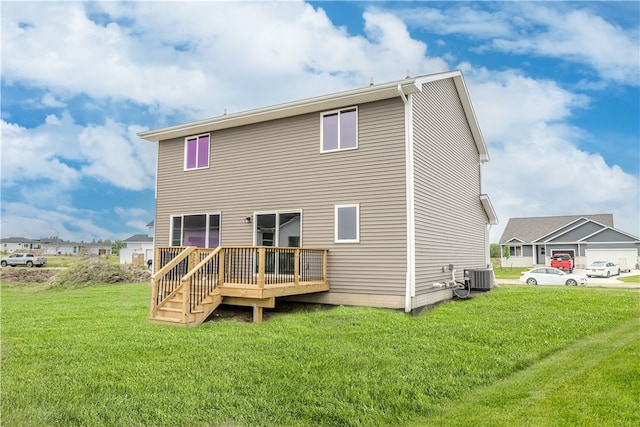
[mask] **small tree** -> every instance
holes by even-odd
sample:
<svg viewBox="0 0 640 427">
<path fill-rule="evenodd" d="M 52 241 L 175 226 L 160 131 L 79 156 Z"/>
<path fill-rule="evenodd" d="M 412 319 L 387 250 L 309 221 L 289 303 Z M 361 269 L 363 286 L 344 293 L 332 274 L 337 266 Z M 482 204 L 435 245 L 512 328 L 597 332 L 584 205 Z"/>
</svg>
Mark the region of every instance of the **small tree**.
<svg viewBox="0 0 640 427">
<path fill-rule="evenodd" d="M 119 252 L 121 248 L 125 248 L 127 246 L 126 243 L 120 240 L 116 240 L 116 241 L 112 243 L 112 254 L 115 255 L 119 255 Z"/>
<path fill-rule="evenodd" d="M 491 244 L 490 245 L 490 257 L 493 258 L 500 258 L 500 245 L 498 244 L 493 243 Z"/>
</svg>

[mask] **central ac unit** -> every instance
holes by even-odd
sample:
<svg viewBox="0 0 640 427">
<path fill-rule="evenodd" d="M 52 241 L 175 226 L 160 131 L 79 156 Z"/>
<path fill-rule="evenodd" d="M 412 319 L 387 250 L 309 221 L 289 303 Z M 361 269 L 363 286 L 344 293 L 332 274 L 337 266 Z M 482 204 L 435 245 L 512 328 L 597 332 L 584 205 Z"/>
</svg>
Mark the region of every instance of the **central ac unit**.
<svg viewBox="0 0 640 427">
<path fill-rule="evenodd" d="M 469 286 L 471 290 L 491 290 L 493 287 L 493 269 L 464 269 L 464 277 L 465 283 Z"/>
</svg>

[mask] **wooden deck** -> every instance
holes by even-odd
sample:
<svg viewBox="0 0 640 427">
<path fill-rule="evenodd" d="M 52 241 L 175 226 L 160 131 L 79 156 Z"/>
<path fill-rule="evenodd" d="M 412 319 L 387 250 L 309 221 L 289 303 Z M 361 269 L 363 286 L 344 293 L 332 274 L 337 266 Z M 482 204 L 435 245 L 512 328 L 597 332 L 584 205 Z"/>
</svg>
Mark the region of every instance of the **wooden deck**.
<svg viewBox="0 0 640 427">
<path fill-rule="evenodd" d="M 156 247 L 155 261 L 156 269 L 152 279 L 152 291 L 150 305 L 150 319 L 155 322 L 191 326 L 201 324 L 221 304 L 252 306 L 254 310 L 254 322 L 261 322 L 263 307 L 275 307 L 275 298 L 285 296 L 318 292 L 330 290 L 327 275 L 327 249 L 243 246 L 239 247 L 220 247 L 213 249 L 190 247 Z"/>
</svg>

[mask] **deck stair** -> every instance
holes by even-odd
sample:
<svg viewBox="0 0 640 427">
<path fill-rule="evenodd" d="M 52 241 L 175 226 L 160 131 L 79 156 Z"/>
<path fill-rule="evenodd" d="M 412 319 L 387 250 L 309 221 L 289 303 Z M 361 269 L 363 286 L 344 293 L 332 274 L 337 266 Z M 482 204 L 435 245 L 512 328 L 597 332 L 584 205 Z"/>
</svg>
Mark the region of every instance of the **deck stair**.
<svg viewBox="0 0 640 427">
<path fill-rule="evenodd" d="M 156 271 L 152 278 L 152 291 L 150 307 L 150 318 L 151 322 L 184 326 L 196 326 L 205 321 L 220 304 L 228 304 L 253 307 L 253 322 L 261 322 L 263 307 L 275 307 L 275 297 L 325 291 L 329 289 L 327 278 L 327 249 L 315 249 L 266 247 L 220 247 L 213 249 L 190 247 L 161 247 L 156 249 Z"/>
</svg>

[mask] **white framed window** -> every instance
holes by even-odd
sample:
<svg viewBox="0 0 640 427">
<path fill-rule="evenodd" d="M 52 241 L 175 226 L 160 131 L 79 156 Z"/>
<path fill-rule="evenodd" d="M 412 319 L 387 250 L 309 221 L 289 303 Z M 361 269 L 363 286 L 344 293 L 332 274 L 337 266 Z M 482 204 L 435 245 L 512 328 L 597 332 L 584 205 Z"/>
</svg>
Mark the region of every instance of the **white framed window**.
<svg viewBox="0 0 640 427">
<path fill-rule="evenodd" d="M 184 167 L 185 170 L 190 170 L 208 168 L 209 166 L 210 144 L 210 134 L 202 134 L 204 135 L 193 136 L 185 138 L 185 144 Z"/>
<path fill-rule="evenodd" d="M 214 248 L 220 245 L 220 213 L 215 214 L 176 215 L 171 217 L 171 221 L 170 236 L 171 246 L 194 246 L 202 248 Z"/>
<path fill-rule="evenodd" d="M 343 109 L 325 112 L 321 113 L 321 148 L 321 153 L 345 150 L 358 149 L 358 110 L 356 106 Z"/>
<path fill-rule="evenodd" d="M 348 204 L 344 205 L 335 205 L 335 222 L 334 226 L 335 232 L 335 243 L 359 243 L 360 239 L 359 230 L 359 204 Z"/>
<path fill-rule="evenodd" d="M 509 255 L 512 256 L 522 256 L 522 246 L 509 246 Z"/>
</svg>

